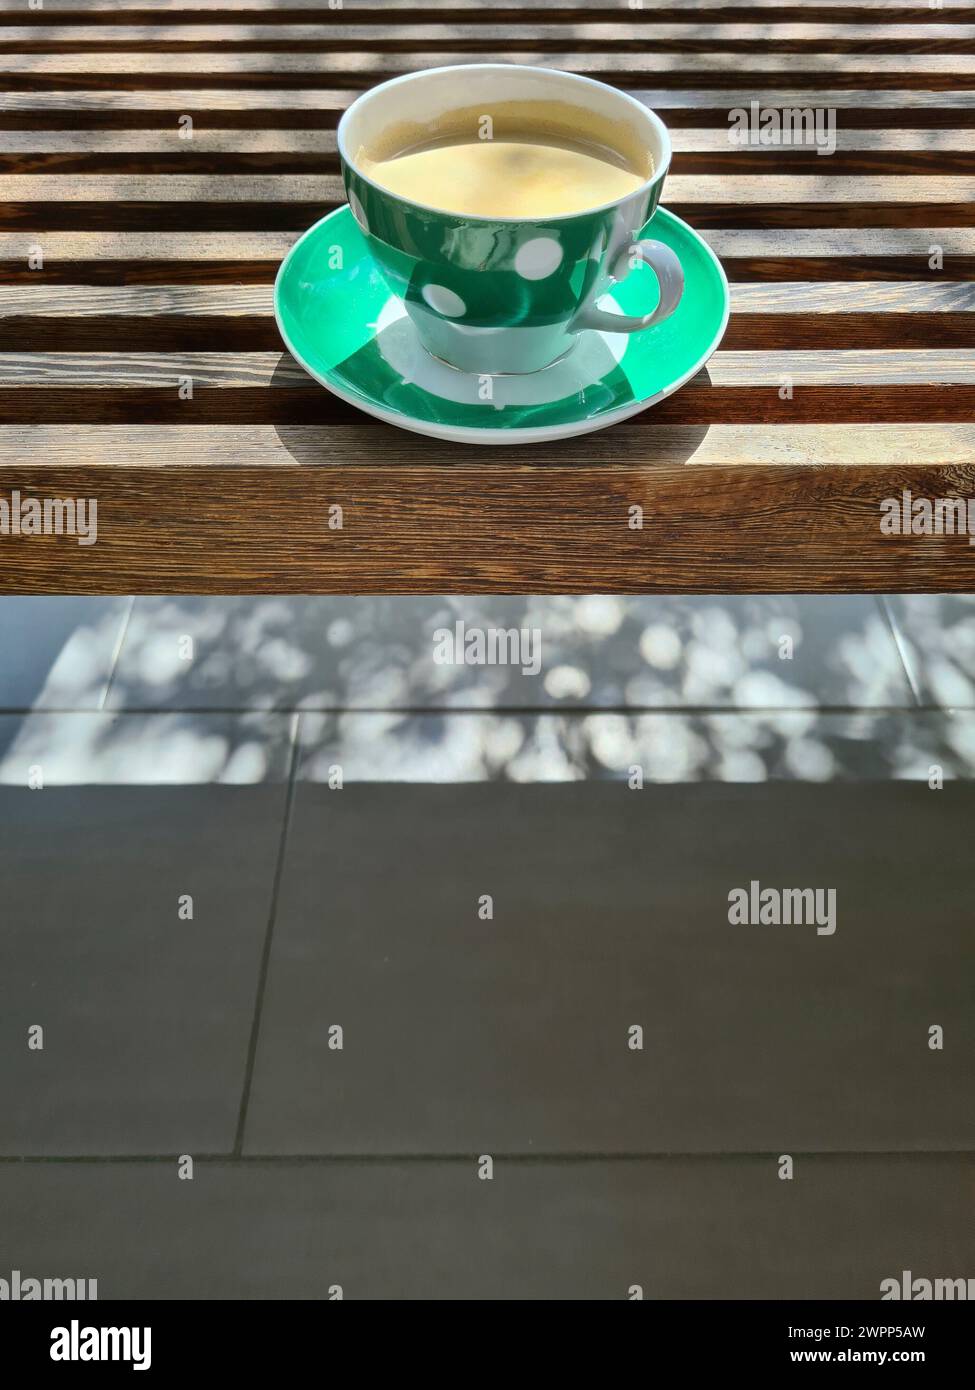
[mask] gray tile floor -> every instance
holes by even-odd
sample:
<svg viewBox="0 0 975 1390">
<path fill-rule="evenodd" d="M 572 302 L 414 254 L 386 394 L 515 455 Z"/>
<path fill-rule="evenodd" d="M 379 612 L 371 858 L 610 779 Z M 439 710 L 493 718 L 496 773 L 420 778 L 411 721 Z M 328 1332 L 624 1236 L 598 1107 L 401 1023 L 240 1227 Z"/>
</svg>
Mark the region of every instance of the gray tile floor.
<svg viewBox="0 0 975 1390">
<path fill-rule="evenodd" d="M 0 796 L 5 928 L 0 936 L 4 1007 L 0 1012 L 0 1043 L 7 1061 L 0 1074 L 0 1154 L 92 1154 L 229 1151 L 233 1147 L 287 791 L 289 721 L 286 715 L 259 716 L 231 760 L 249 746 L 253 758 L 247 783 L 213 776 L 208 765 L 239 737 L 239 722 L 220 715 L 194 719 L 192 749 L 174 717 L 119 719 L 102 713 L 24 719 L 4 760 Z M 9 783 L 29 767 L 43 769 L 44 788 L 32 790 Z M 44 1028 L 43 1050 L 28 1050 L 23 1042 L 37 1023 Z"/>
<path fill-rule="evenodd" d="M 918 1276 L 971 1270 L 971 1163 L 961 1156 L 800 1156 L 791 1182 L 779 1180 L 776 1156 L 739 1156 L 498 1160 L 491 1181 L 479 1179 L 476 1155 L 457 1160 L 200 1161 L 190 1182 L 179 1178 L 175 1156 L 157 1163 L 7 1164 L 0 1175 L 0 1222 L 5 1252 L 25 1274 L 97 1279 L 100 1298 L 330 1298 L 457 1299 L 628 1298 L 636 1285 L 646 1298 L 877 1298 L 880 1282 L 909 1268 Z"/>
<path fill-rule="evenodd" d="M 947 1277 L 975 1275 L 970 1209 L 975 958 L 969 942 L 970 831 L 975 782 L 975 599 L 917 598 L 0 599 L 0 1268 L 99 1278 L 102 1297 L 325 1297 L 339 1284 L 347 1297 L 623 1297 L 636 1284 L 650 1297 L 878 1297 L 880 1279 L 908 1268 Z M 835 891 L 835 927 L 729 923 L 729 892 L 753 883 Z M 463 630 L 527 629 L 517 664 L 443 664 L 436 656 Z M 794 1178 L 778 1176 L 782 1154 L 794 1156 Z"/>
</svg>

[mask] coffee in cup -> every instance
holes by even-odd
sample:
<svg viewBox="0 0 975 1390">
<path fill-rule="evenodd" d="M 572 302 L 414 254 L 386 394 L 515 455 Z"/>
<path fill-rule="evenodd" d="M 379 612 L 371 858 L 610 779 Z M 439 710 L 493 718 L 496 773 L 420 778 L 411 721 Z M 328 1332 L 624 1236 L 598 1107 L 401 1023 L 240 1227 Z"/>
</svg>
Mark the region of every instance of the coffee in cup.
<svg viewBox="0 0 975 1390">
<path fill-rule="evenodd" d="M 453 213 L 486 218 L 529 217 L 558 217 L 583 212 L 628 196 L 645 182 L 646 172 L 630 167 L 615 150 L 582 141 L 545 139 L 545 130 L 512 133 L 502 139 L 443 138 L 377 161 L 364 154 L 360 167 L 375 183 L 402 198 Z"/>
</svg>

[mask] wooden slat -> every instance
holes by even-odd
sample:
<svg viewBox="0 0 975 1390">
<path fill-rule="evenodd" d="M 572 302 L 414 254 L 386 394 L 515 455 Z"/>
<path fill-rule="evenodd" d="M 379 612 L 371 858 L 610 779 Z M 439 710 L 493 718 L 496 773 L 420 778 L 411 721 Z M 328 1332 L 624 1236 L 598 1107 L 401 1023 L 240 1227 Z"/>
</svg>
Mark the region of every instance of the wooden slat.
<svg viewBox="0 0 975 1390">
<path fill-rule="evenodd" d="M 269 314 L 273 313 L 271 287 L 208 286 L 204 287 L 122 287 L 106 289 L 101 287 L 28 285 L 23 287 L 0 287 L 0 318 L 9 315 L 102 315 L 151 317 L 159 314 L 178 315 L 232 316 L 244 314 Z"/>
<path fill-rule="evenodd" d="M 37 273 L 28 263 L 30 245 L 36 246 L 40 234 L 45 254 L 43 281 L 47 283 L 157 284 L 230 282 L 235 283 L 271 283 L 280 263 L 301 232 L 169 233 L 99 233 L 46 231 L 42 233 L 0 233 L 0 281 L 37 284 Z"/>
<path fill-rule="evenodd" d="M 858 285 L 846 283 L 810 282 L 784 285 L 735 285 L 732 291 L 732 309 L 733 313 L 842 314 L 863 312 L 886 313 L 975 312 L 975 285 L 968 283 L 934 282 Z"/>
<path fill-rule="evenodd" d="M 782 22 L 668 23 L 651 10 L 637 23 L 633 12 L 620 5 L 620 18 L 612 22 L 565 23 L 523 22 L 523 15 L 506 22 L 398 23 L 390 28 L 355 23 L 356 9 L 350 3 L 346 21 L 336 23 L 334 10 L 318 24 L 200 24 L 62 25 L 0 26 L 0 56 L 15 50 L 17 45 L 55 46 L 88 44 L 106 51 L 136 45 L 148 52 L 158 45 L 221 44 L 259 48 L 262 42 L 284 45 L 376 44 L 384 49 L 475 40 L 481 44 L 532 47 L 547 40 L 563 47 L 576 42 L 604 46 L 638 43 L 660 47 L 673 43 L 702 45 L 709 51 L 718 51 L 732 44 L 757 48 L 773 42 L 783 50 L 797 44 L 837 52 L 840 46 L 914 44 L 929 52 L 932 44 L 957 47 L 975 41 L 975 26 L 970 23 L 831 24 Z"/>
<path fill-rule="evenodd" d="M 963 537 L 889 538 L 879 533 L 880 502 L 907 489 L 917 496 L 971 495 L 975 484 L 972 429 L 964 426 L 830 429 L 652 427 L 624 424 L 605 435 L 506 451 L 485 464 L 482 454 L 376 425 L 338 427 L 2 427 L 0 436 L 0 494 L 98 498 L 98 542 L 82 548 L 69 537 L 4 537 L 0 588 L 23 592 L 79 591 L 127 593 L 375 592 L 756 592 L 973 590 L 975 551 Z M 643 507 L 644 529 L 631 532 L 626 523 L 634 504 Z M 334 505 L 343 507 L 343 530 L 331 531 L 327 523 Z M 91 459 L 113 459 L 110 466 L 90 467 Z"/>
<path fill-rule="evenodd" d="M 343 89 L 262 88 L 259 93 L 250 90 L 227 88 L 168 88 L 164 91 L 115 90 L 87 91 L 74 89 L 33 91 L 0 90 L 0 113 L 38 112 L 45 113 L 64 111 L 93 113 L 120 112 L 166 112 L 198 111 L 201 106 L 212 112 L 280 108 L 293 115 L 299 112 L 330 112 L 335 118 L 355 99 L 356 92 Z M 946 100 L 942 94 L 938 104 L 943 106 Z"/>
<path fill-rule="evenodd" d="M 182 138 L 174 122 L 165 130 L 10 130 L 0 138 L 0 174 L 240 174 L 334 173 L 340 169 L 335 130 L 246 130 L 198 129 L 191 139 Z M 834 153 L 808 144 L 785 148 L 737 145 L 731 141 L 728 128 L 676 128 L 672 133 L 674 174 L 805 174 L 829 170 L 831 175 L 975 175 L 975 137 L 970 130 L 857 130 L 836 132 Z"/>
<path fill-rule="evenodd" d="M 45 351 L 60 348 L 66 351 L 112 350 L 195 351 L 233 346 L 246 351 L 272 351 L 281 344 L 273 316 L 269 284 L 166 285 L 162 286 L 40 285 L 28 279 L 0 288 L 0 350 Z M 943 346 L 975 346 L 973 287 L 969 282 L 921 282 L 911 291 L 898 283 L 837 283 L 832 285 L 792 283 L 785 285 L 746 284 L 733 286 L 731 319 L 724 341 L 727 349 L 778 351 L 815 349 L 825 344 L 842 349 L 927 348 L 933 340 Z"/>
<path fill-rule="evenodd" d="M 209 260 L 240 261 L 263 260 L 276 265 L 294 243 L 300 232 L 86 232 L 52 231 L 41 234 L 48 269 L 51 262 L 100 259 L 105 262 L 151 260 L 183 261 L 204 265 Z M 838 260 L 851 257 L 910 258 L 926 263 L 930 255 L 934 233 L 913 229 L 834 229 L 791 230 L 785 238 L 780 231 L 744 230 L 711 230 L 701 234 L 721 258 L 764 258 L 798 260 L 811 257 Z M 975 255 L 975 230 L 962 228 L 937 229 L 936 240 L 946 258 Z M 37 234 L 29 232 L 0 232 L 0 261 L 26 260 L 31 247 L 39 243 Z"/>
<path fill-rule="evenodd" d="M 219 175 L 183 176 L 101 175 L 39 176 L 0 176 L 0 202 L 115 202 L 119 201 L 218 202 L 302 202 L 332 204 L 345 201 L 341 177 L 329 175 L 247 176 Z M 826 202 L 853 205 L 876 202 L 906 205 L 972 203 L 975 199 L 975 179 L 963 176 L 848 177 L 824 175 L 794 176 L 668 176 L 665 202 L 739 206 L 749 203 L 801 204 Z"/>
<path fill-rule="evenodd" d="M 325 0 L 145 0 L 141 5 L 131 0 L 58 0 L 57 17 L 72 13 L 87 15 L 102 13 L 123 22 L 128 15 L 157 11 L 172 15 L 181 12 L 201 14 L 314 10 L 334 21 L 336 13 Z M 786 0 L 668 0 L 647 7 L 652 16 L 675 17 L 683 13 L 733 11 L 770 11 L 774 14 L 795 15 L 811 10 L 828 14 L 831 19 L 860 11 L 906 12 L 920 21 L 930 22 L 933 8 L 921 0 L 898 4 L 896 0 L 794 0 L 790 5 Z M 419 7 L 411 0 L 354 0 L 345 0 L 355 19 L 368 12 L 383 20 L 388 11 L 425 9 L 433 11 L 462 9 L 457 0 L 427 0 Z M 537 0 L 527 6 L 523 0 L 494 0 L 490 10 L 588 10 L 620 12 L 620 0 Z M 0 5 L 0 16 L 10 15 L 15 22 L 22 22 L 25 11 L 23 3 L 5 0 Z M 943 7 L 933 13 L 949 17 L 953 11 L 968 11 L 968 0 L 943 0 Z"/>
<path fill-rule="evenodd" d="M 182 138 L 178 125 L 174 123 L 164 130 L 8 130 L 0 138 L 0 153 L 43 152 L 166 152 L 191 153 L 198 148 L 216 152 L 265 152 L 278 153 L 309 152 L 335 154 L 337 147 L 336 131 L 332 130 L 233 130 L 195 129 L 191 139 Z M 957 132 L 917 131 L 918 146 L 927 135 L 948 136 L 937 148 L 948 150 L 969 148 L 972 133 L 963 130 Z M 868 144 L 861 148 L 897 148 L 896 144 L 878 145 Z M 681 132 L 681 135 L 707 135 L 709 132 Z M 696 148 L 710 148 L 710 141 L 706 140 Z M 951 136 L 958 140 L 957 146 L 950 143 Z M 873 136 L 876 132 L 863 132 L 863 136 Z"/>
<path fill-rule="evenodd" d="M 300 231 L 158 232 L 78 232 L 49 230 L 0 233 L 0 281 L 33 285 L 69 283 L 128 285 L 140 283 L 161 285 L 223 283 L 269 284 Z M 722 259 L 731 281 L 776 282 L 808 281 L 816 277 L 864 281 L 881 280 L 918 282 L 925 275 L 934 283 L 975 278 L 975 231 L 957 228 L 830 231 L 799 228 L 784 237 L 781 231 L 704 231 L 704 235 Z M 40 242 L 45 256 L 43 273 L 29 269 L 28 255 Z M 929 265 L 934 244 L 941 247 L 941 264 Z"/>
<path fill-rule="evenodd" d="M 192 378 L 194 390 L 237 390 L 259 388 L 276 391 L 301 389 L 320 394 L 322 389 L 289 357 L 280 353 L 59 353 L 0 353 L 0 391 L 14 386 L 120 391 L 143 387 L 172 394 L 181 378 Z M 718 351 L 696 381 L 718 387 L 780 387 L 785 374 L 797 388 L 806 385 L 871 386 L 927 385 L 975 385 L 975 351 L 782 352 L 774 354 Z"/>
<path fill-rule="evenodd" d="M 351 405 L 307 385 L 272 392 L 260 385 L 244 386 L 232 391 L 206 387 L 195 388 L 192 400 L 178 397 L 174 377 L 161 377 L 162 385 L 98 391 L 78 386 L 20 386 L 0 387 L 0 423 L 27 425 L 117 425 L 239 426 L 271 424 L 282 430 L 296 427 L 369 428 Z M 746 385 L 719 384 L 702 377 L 658 404 L 640 426 L 656 430 L 664 426 L 810 426 L 833 427 L 858 424 L 867 414 L 874 425 L 896 426 L 969 423 L 975 414 L 975 387 L 970 384 L 913 382 L 900 384 L 813 382 L 792 384 L 792 396 L 785 401 L 780 393 L 784 381 Z M 634 432 L 629 435 L 632 446 L 639 436 Z"/>
<path fill-rule="evenodd" d="M 182 138 L 175 124 L 164 130 L 9 130 L 0 139 L 0 153 L 55 153 L 59 152 L 112 153 L 192 152 L 196 149 L 221 153 L 296 153 L 336 154 L 337 142 L 335 130 L 272 129 L 268 130 L 195 129 L 192 139 Z M 836 151 L 843 152 L 973 153 L 974 138 L 970 129 L 835 130 Z M 736 149 L 730 138 L 730 127 L 700 127 L 675 129 L 671 136 L 674 153 L 730 153 Z M 761 147 L 755 151 L 771 163 L 782 151 L 777 147 Z"/>
<path fill-rule="evenodd" d="M 190 176 L 95 175 L 41 176 L 0 176 L 0 202 L 79 202 L 156 201 L 176 203 L 209 201 L 228 202 L 313 202 L 332 204 L 345 201 L 341 178 L 334 175 L 310 176 L 269 176 L 241 177 L 216 175 Z"/>
<path fill-rule="evenodd" d="M 194 390 L 262 388 L 269 389 L 304 389 L 312 381 L 299 365 L 282 353 L 223 353 L 209 352 L 164 354 L 148 353 L 0 353 L 0 389 L 15 384 L 26 387 L 46 386 L 100 390 L 124 390 L 141 387 L 172 391 L 179 377 L 193 377 Z"/>
<path fill-rule="evenodd" d="M 720 257 L 800 257 L 841 258 L 851 256 L 912 256 L 926 261 L 931 252 L 932 236 L 923 230 L 909 229 L 793 229 L 785 239 L 779 231 L 747 230 L 715 230 L 701 233 Z M 975 251 L 975 235 L 970 229 L 944 228 L 937 230 L 935 241 L 946 255 L 972 255 Z"/>
<path fill-rule="evenodd" d="M 350 405 L 322 392 L 315 393 L 310 383 L 273 392 L 260 385 L 243 386 L 231 391 L 207 387 L 196 387 L 191 400 L 178 397 L 174 377 L 161 377 L 161 385 L 97 391 L 81 386 L 0 386 L 0 423 L 28 425 L 121 425 L 238 426 L 272 424 L 281 430 L 295 427 L 368 428 Z M 641 427 L 657 429 L 663 426 L 825 426 L 856 425 L 868 414 L 873 424 L 889 426 L 968 423 L 975 414 L 975 387 L 970 384 L 912 382 L 900 384 L 810 382 L 792 385 L 792 396 L 786 402 L 780 394 L 783 381 L 747 385 L 719 384 L 702 377 L 654 407 L 652 418 L 641 419 Z M 630 433 L 631 447 L 639 435 Z"/>
<path fill-rule="evenodd" d="M 12 353 L 0 355 L 0 423 L 87 425 L 155 422 L 161 425 L 246 424 L 364 426 L 367 418 L 323 389 L 281 352 L 194 352 L 148 353 L 133 347 L 133 351 Z M 663 425 L 838 425 L 869 420 L 874 424 L 968 424 L 975 416 L 975 354 L 926 351 L 791 352 L 765 349 L 760 353 L 720 350 L 689 384 L 639 419 L 651 431 Z M 192 380 L 192 396 L 179 389 Z"/>
<path fill-rule="evenodd" d="M 197 286 L 151 287 L 46 286 L 40 283 L 23 286 L 0 286 L 0 316 L 103 315 L 152 317 L 159 314 L 223 316 L 273 313 L 272 291 L 270 286 Z M 812 282 L 781 286 L 744 284 L 732 286 L 732 314 L 766 314 L 933 313 L 975 313 L 975 285 L 965 282 L 930 282 L 856 285 L 844 282 L 834 283 Z"/>
<path fill-rule="evenodd" d="M 57 466 L 85 467 L 109 480 L 116 469 L 150 467 L 161 476 L 198 466 L 235 469 L 253 465 L 290 467 L 302 461 L 345 467 L 352 463 L 373 470 L 377 440 L 385 458 L 435 456 L 440 467 L 468 466 L 480 475 L 487 468 L 482 450 L 448 445 L 363 420 L 361 438 L 355 428 L 298 430 L 293 439 L 283 440 L 273 427 L 182 427 L 94 426 L 83 429 L 58 426 L 0 427 L 0 468 L 33 468 L 40 477 Z M 643 426 L 640 467 L 675 466 L 752 468 L 756 466 L 803 467 L 811 479 L 819 466 L 866 467 L 882 472 L 890 465 L 957 466 L 975 472 L 975 424 L 888 426 L 865 424 L 854 426 L 713 426 L 704 433 L 676 427 Z M 494 460 L 543 463 L 572 455 L 589 458 L 602 474 L 635 471 L 613 444 L 615 431 L 504 452 Z"/>
<path fill-rule="evenodd" d="M 897 280 L 919 283 L 919 276 L 928 275 L 934 282 L 975 277 L 975 241 L 972 230 L 948 227 L 922 229 L 904 228 L 791 229 L 786 238 L 779 230 L 712 230 L 701 233 L 719 256 L 731 280 L 784 281 L 806 281 L 818 276 L 835 280 L 842 277 L 860 282 L 872 279 Z M 940 258 L 931 254 L 938 247 Z"/>
<path fill-rule="evenodd" d="M 196 233 L 190 232 L 128 233 L 65 232 L 43 233 L 43 244 L 47 261 L 76 260 L 130 261 L 147 260 L 184 260 L 194 264 L 212 260 L 250 261 L 256 259 L 277 263 L 293 245 L 299 233 L 253 232 Z M 0 261 L 26 259 L 30 247 L 37 244 L 37 234 L 1 232 L 0 237 Z"/>
<path fill-rule="evenodd" d="M 297 118 L 299 113 L 323 112 L 340 114 L 359 93 L 345 88 L 279 88 L 209 87 L 176 88 L 168 85 L 165 91 L 52 89 L 40 91 L 0 90 L 0 113 L 73 111 L 96 114 L 114 112 L 194 112 L 207 113 L 281 110 Z M 975 108 L 975 91 L 940 91 L 905 87 L 873 90 L 822 84 L 816 87 L 763 86 L 761 100 L 764 106 L 825 106 L 844 111 L 842 125 L 850 126 L 866 113 L 884 117 L 885 128 L 898 111 L 912 112 L 937 111 L 955 118 Z M 747 107 L 756 96 L 754 88 L 700 88 L 634 88 L 630 93 L 653 109 L 675 113 L 690 111 L 717 111 L 725 121 L 730 107 Z M 373 85 L 365 74 L 361 88 Z"/>
<path fill-rule="evenodd" d="M 888 129 L 882 130 L 846 129 L 839 127 L 835 132 L 836 151 L 914 152 L 919 151 L 935 153 L 958 152 L 971 153 L 975 140 L 970 129 Z M 706 152 L 722 153 L 733 147 L 730 140 L 730 126 L 719 127 L 677 128 L 670 133 L 673 150 L 678 154 Z M 760 152 L 770 154 L 772 161 L 781 150 L 774 147 L 762 147 Z M 273 140 L 273 134 L 269 132 L 266 138 Z"/>
<path fill-rule="evenodd" d="M 297 152 L 336 153 L 337 139 L 335 130 L 195 130 L 191 139 L 182 138 L 178 125 L 174 123 L 166 130 L 9 130 L 0 137 L 0 153 L 38 152 L 133 153 L 172 151 L 189 154 L 198 148 L 216 152 L 268 152 L 280 154 Z M 937 148 L 966 150 L 971 144 L 971 132 L 917 131 L 918 146 L 927 135 L 948 136 Z M 878 145 L 867 144 L 861 148 L 897 148 L 896 144 Z M 710 139 L 706 138 L 695 147 L 702 149 L 711 147 Z M 709 132 L 681 132 L 680 134 L 710 136 Z M 957 146 L 949 143 L 952 136 L 958 141 Z M 876 132 L 861 132 L 865 136 L 874 136 Z"/>
<path fill-rule="evenodd" d="M 198 141 L 177 145 L 173 140 L 164 151 L 35 152 L 0 152 L 0 174 L 39 175 L 97 174 L 107 176 L 138 174 L 143 176 L 268 174 L 285 175 L 337 173 L 341 167 L 337 154 L 325 150 L 284 152 L 267 150 L 217 151 Z M 670 166 L 674 176 L 733 175 L 806 175 L 828 168 L 833 176 L 877 177 L 882 176 L 975 175 L 975 149 L 966 152 L 922 151 L 838 151 L 825 163 L 811 144 L 773 152 L 755 147 L 741 149 L 726 145 L 723 150 L 676 154 Z"/>
<path fill-rule="evenodd" d="M 975 70 L 975 55 L 905 53 L 894 56 L 803 53 L 800 60 L 791 55 L 739 53 L 733 56 L 714 52 L 671 54 L 662 52 L 597 54 L 576 50 L 554 51 L 525 48 L 505 50 L 505 62 L 548 67 L 585 74 L 610 70 L 617 78 L 663 73 L 709 74 L 733 85 L 741 72 L 777 74 L 786 80 L 794 80 L 797 69 L 812 76 L 864 80 L 865 85 L 876 86 L 882 76 L 901 78 L 906 86 L 931 86 L 929 79 L 938 79 L 946 88 L 971 86 Z M 278 52 L 154 53 L 98 53 L 96 66 L 90 54 L 3 54 L 2 67 L 7 77 L 56 75 L 125 77 L 215 75 L 243 76 L 269 74 L 275 77 L 321 75 L 325 77 L 356 76 L 411 73 L 435 66 L 470 63 L 471 59 L 463 50 L 434 50 L 404 54 L 384 52 L 379 64 L 371 51 L 344 51 L 327 54 Z"/>
<path fill-rule="evenodd" d="M 159 313 L 142 316 L 121 313 L 75 314 L 69 311 L 62 314 L 0 315 L 0 350 L 44 351 L 59 348 L 68 351 L 110 350 L 191 351 L 235 347 L 242 351 L 272 351 L 280 346 L 280 337 L 270 314 L 230 314 Z M 737 350 L 778 351 L 816 349 L 832 334 L 832 346 L 845 349 L 925 348 L 934 340 L 946 346 L 967 347 L 975 344 L 975 323 L 971 314 L 851 313 L 839 315 L 782 313 L 735 314 L 726 333 L 725 344 Z"/>
<path fill-rule="evenodd" d="M 763 353 L 718 351 L 708 364 L 707 376 L 714 387 L 780 387 L 786 375 L 797 389 L 807 385 L 871 386 L 917 385 L 975 385 L 975 351 L 914 350 L 908 351 L 792 351 L 768 355 Z"/>
<path fill-rule="evenodd" d="M 301 230 L 345 200 L 338 175 L 78 175 L 0 175 L 0 229 L 139 231 L 165 225 L 172 231 Z M 972 177 L 783 175 L 669 175 L 664 204 L 699 230 L 715 227 L 901 226 L 930 228 L 975 226 L 975 204 L 971 197 Z"/>
</svg>

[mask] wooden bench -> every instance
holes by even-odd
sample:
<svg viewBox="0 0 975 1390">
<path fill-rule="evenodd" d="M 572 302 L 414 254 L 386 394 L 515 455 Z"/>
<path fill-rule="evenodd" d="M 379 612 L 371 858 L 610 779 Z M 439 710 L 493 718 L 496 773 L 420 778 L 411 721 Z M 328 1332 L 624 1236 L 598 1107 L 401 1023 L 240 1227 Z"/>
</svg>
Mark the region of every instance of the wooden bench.
<svg viewBox="0 0 975 1390">
<path fill-rule="evenodd" d="M 887 498 L 975 495 L 975 21 L 967 5 L 689 0 L 630 9 L 624 3 L 475 5 L 350 0 L 337 9 L 316 0 L 59 0 L 30 11 L 24 0 L 0 0 L 0 495 L 97 497 L 98 541 L 0 535 L 0 588 L 7 591 L 442 592 L 965 590 L 975 588 L 975 550 L 965 536 L 884 536 L 880 505 Z M 335 147 L 335 123 L 357 92 L 392 73 L 487 58 L 546 64 L 593 75 L 639 93 L 671 126 L 676 156 L 663 201 L 710 240 L 732 279 L 731 326 L 706 371 L 662 405 L 618 427 L 571 441 L 491 451 L 439 442 L 381 425 L 326 393 L 284 356 L 271 311 L 271 280 L 296 235 L 343 198 Z M 838 148 L 827 158 L 810 148 L 738 147 L 728 140 L 730 109 L 760 105 L 835 107 Z M 645 513 L 641 532 L 626 525 L 634 503 Z M 328 527 L 332 505 L 343 507 L 343 530 Z"/>
</svg>

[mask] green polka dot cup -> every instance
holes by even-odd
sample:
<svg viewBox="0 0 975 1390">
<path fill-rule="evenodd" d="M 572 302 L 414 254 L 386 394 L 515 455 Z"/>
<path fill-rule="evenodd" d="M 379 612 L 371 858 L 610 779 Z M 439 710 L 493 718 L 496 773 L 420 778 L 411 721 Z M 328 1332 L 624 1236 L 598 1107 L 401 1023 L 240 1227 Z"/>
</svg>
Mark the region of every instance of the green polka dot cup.
<svg viewBox="0 0 975 1390">
<path fill-rule="evenodd" d="M 680 301 L 684 282 L 680 262 L 669 246 L 636 237 L 657 207 L 672 154 L 667 130 L 659 118 L 630 96 L 591 79 L 547 69 L 495 63 L 435 68 L 389 81 L 360 96 L 348 109 L 338 127 L 338 144 L 349 205 L 392 292 L 402 300 L 423 346 L 436 357 L 465 372 L 488 375 L 528 373 L 542 369 L 569 353 L 584 330 L 636 333 L 670 316 Z M 583 142 L 607 146 L 645 176 L 639 186 L 611 203 L 558 215 L 495 218 L 451 212 L 410 200 L 379 185 L 367 172 L 390 154 L 469 131 L 497 139 L 512 131 L 537 132 L 540 143 Z M 614 283 L 636 273 L 646 282 L 646 312 L 626 316 L 599 305 Z"/>
</svg>

